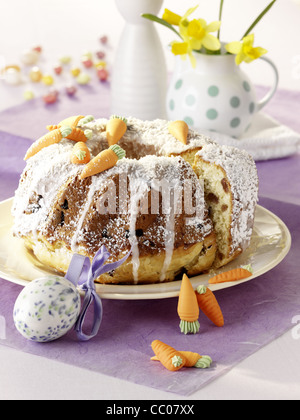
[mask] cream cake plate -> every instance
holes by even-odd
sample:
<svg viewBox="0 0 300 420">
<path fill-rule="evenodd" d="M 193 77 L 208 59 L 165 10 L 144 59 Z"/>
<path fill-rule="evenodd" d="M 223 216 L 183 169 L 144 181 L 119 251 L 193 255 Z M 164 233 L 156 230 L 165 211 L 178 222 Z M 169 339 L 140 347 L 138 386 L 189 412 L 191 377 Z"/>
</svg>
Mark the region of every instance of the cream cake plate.
<svg viewBox="0 0 300 420">
<path fill-rule="evenodd" d="M 210 285 L 210 289 L 214 291 L 238 285 L 251 280 L 269 271 L 281 262 L 289 252 L 291 245 L 291 235 L 283 221 L 274 214 L 261 206 L 257 206 L 256 211 L 254 228 L 250 246 L 240 257 L 216 272 L 221 272 L 244 265 L 251 264 L 253 269 L 253 275 L 245 280 L 233 282 Z M 25 286 L 32 280 L 51 274 L 58 274 L 40 263 L 25 247 L 21 239 L 13 237 L 12 232 L 13 219 L 11 215 L 12 198 L 0 203 L 0 277 L 13 283 Z M 181 281 L 174 281 L 167 283 L 140 285 L 110 285 L 96 284 L 96 290 L 100 297 L 106 299 L 129 300 L 160 299 L 179 296 Z M 208 285 L 208 280 L 214 273 L 195 276 L 190 279 L 195 289 L 200 284 Z"/>
</svg>

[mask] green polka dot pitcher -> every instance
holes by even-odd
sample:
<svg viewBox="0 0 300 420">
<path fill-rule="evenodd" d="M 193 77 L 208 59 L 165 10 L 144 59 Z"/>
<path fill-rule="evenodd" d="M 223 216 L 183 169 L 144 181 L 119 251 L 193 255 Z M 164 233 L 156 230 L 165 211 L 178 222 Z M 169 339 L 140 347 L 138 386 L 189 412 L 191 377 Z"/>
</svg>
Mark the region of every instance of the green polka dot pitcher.
<svg viewBox="0 0 300 420">
<path fill-rule="evenodd" d="M 239 139 L 250 127 L 255 113 L 259 111 L 267 104 L 274 94 L 278 85 L 278 72 L 273 62 L 265 57 L 259 58 L 270 64 L 274 71 L 275 75 L 274 85 L 261 101 L 257 101 L 255 89 L 250 79 L 240 67 L 236 65 L 234 55 L 209 55 L 194 53 L 197 61 L 196 69 L 192 67 L 189 59 L 183 60 L 180 56 L 176 57 L 175 70 L 171 78 L 167 94 L 167 115 L 169 120 L 183 120 L 191 127 L 199 131 L 203 129 L 223 133 Z"/>
</svg>

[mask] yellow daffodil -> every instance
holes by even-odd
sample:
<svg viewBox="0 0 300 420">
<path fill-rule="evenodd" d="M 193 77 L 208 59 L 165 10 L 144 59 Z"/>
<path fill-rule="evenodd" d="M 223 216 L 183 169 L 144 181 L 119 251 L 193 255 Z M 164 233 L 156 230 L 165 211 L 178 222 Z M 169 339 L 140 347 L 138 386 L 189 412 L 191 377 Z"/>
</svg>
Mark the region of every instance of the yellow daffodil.
<svg viewBox="0 0 300 420">
<path fill-rule="evenodd" d="M 208 25 L 205 20 L 201 19 L 189 21 L 188 18 L 198 7 L 198 6 L 188 9 L 186 13 L 182 17 L 166 8 L 163 15 L 163 20 L 172 25 L 178 26 L 182 42 L 177 42 L 175 41 L 171 43 L 173 55 L 181 55 L 184 60 L 188 54 L 189 57 L 194 68 L 196 65 L 196 60 L 193 54 L 193 50 L 200 50 L 204 46 L 207 50 L 216 51 L 220 49 L 221 45 L 219 40 L 209 33 L 217 31 L 220 27 L 221 21 L 213 22 Z"/>
<path fill-rule="evenodd" d="M 172 25 L 178 26 L 182 23 L 187 20 L 188 16 L 192 14 L 198 7 L 197 5 L 196 7 L 190 8 L 182 17 L 179 15 L 175 13 L 174 13 L 168 9 L 165 9 L 162 19 Z"/>
<path fill-rule="evenodd" d="M 162 18 L 156 16 L 148 13 L 142 14 L 142 17 L 158 23 L 172 30 L 182 40 L 172 42 L 171 45 L 173 54 L 179 55 L 184 59 L 189 56 L 194 68 L 196 65 L 196 59 L 193 54 L 194 51 L 210 54 L 221 54 L 220 32 L 221 20 L 224 1 L 220 2 L 219 21 L 215 21 L 209 24 L 203 19 L 194 19 L 190 21 L 189 17 L 199 6 L 188 9 L 186 13 L 182 16 L 165 8 Z M 267 53 L 267 50 L 261 47 L 253 47 L 254 35 L 250 33 L 257 24 L 271 8 L 277 0 L 272 0 L 254 21 L 245 33 L 243 37 L 242 41 L 228 43 L 225 47 L 229 53 L 236 55 L 235 59 L 237 66 L 243 62 L 249 63 Z M 218 31 L 217 37 L 210 33 Z"/>
<path fill-rule="evenodd" d="M 209 33 L 214 32 L 220 29 L 221 22 L 217 21 L 207 24 L 205 20 L 201 19 L 195 19 L 188 23 L 187 31 L 187 35 L 189 38 L 192 49 L 196 50 L 200 50 L 204 46 L 207 50 L 214 51 L 218 51 L 221 47 L 220 41 L 214 36 Z"/>
<path fill-rule="evenodd" d="M 254 39 L 254 34 L 251 34 L 244 37 L 242 41 L 232 42 L 224 46 L 229 53 L 236 55 L 235 61 L 237 65 L 241 64 L 243 61 L 249 63 L 267 53 L 267 50 L 261 47 L 253 47 Z"/>
<path fill-rule="evenodd" d="M 180 21 L 182 18 L 181 16 L 175 13 L 174 13 L 168 9 L 165 9 L 162 19 L 166 21 L 167 22 L 172 25 L 179 26 Z"/>
<path fill-rule="evenodd" d="M 183 58 L 181 59 L 186 59 L 187 54 L 188 55 L 190 59 L 191 63 L 194 68 L 196 67 L 196 60 L 194 56 L 192 51 L 193 51 L 189 43 L 187 42 L 181 42 L 173 41 L 171 44 L 172 49 L 171 50 L 174 55 L 179 55 Z"/>
</svg>

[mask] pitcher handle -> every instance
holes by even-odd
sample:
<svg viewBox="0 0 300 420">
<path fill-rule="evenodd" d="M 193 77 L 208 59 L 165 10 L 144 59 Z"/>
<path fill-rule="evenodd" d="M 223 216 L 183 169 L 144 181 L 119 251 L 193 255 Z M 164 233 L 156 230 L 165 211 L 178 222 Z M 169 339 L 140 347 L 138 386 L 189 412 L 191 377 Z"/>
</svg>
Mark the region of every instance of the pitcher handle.
<svg viewBox="0 0 300 420">
<path fill-rule="evenodd" d="M 260 59 L 266 61 L 273 69 L 275 76 L 274 84 L 270 91 L 257 103 L 257 111 L 259 111 L 268 103 L 275 93 L 277 89 L 279 80 L 279 76 L 277 68 L 275 64 L 269 58 L 262 56 L 264 57 L 260 57 Z"/>
</svg>

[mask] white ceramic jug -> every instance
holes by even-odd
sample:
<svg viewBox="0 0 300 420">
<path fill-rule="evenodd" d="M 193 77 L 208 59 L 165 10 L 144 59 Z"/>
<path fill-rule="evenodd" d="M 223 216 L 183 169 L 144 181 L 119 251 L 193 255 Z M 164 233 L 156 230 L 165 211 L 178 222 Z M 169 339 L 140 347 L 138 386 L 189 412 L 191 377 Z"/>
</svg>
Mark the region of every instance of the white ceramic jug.
<svg viewBox="0 0 300 420">
<path fill-rule="evenodd" d="M 192 67 L 189 59 L 183 60 L 180 56 L 176 57 L 175 69 L 170 82 L 167 97 L 167 116 L 169 120 L 185 120 L 189 126 L 199 131 L 203 129 L 220 132 L 237 138 L 247 131 L 255 114 L 265 106 L 275 93 L 278 83 L 278 72 L 273 62 L 265 57 L 260 58 L 270 64 L 274 71 L 275 77 L 273 87 L 262 100 L 257 101 L 255 89 L 250 79 L 235 62 L 235 56 L 227 54 L 221 55 L 209 55 L 194 53 L 197 60 L 196 68 Z"/>
<path fill-rule="evenodd" d="M 141 17 L 141 13 L 147 13 L 158 14 L 164 0 L 115 0 L 118 9 L 124 18 L 126 22 L 116 53 L 112 74 L 112 80 L 111 84 L 112 98 L 111 113 L 122 116 L 133 116 L 144 120 L 148 120 L 166 117 L 165 102 L 167 87 L 167 73 L 164 52 L 158 35 L 153 23 Z"/>
</svg>

